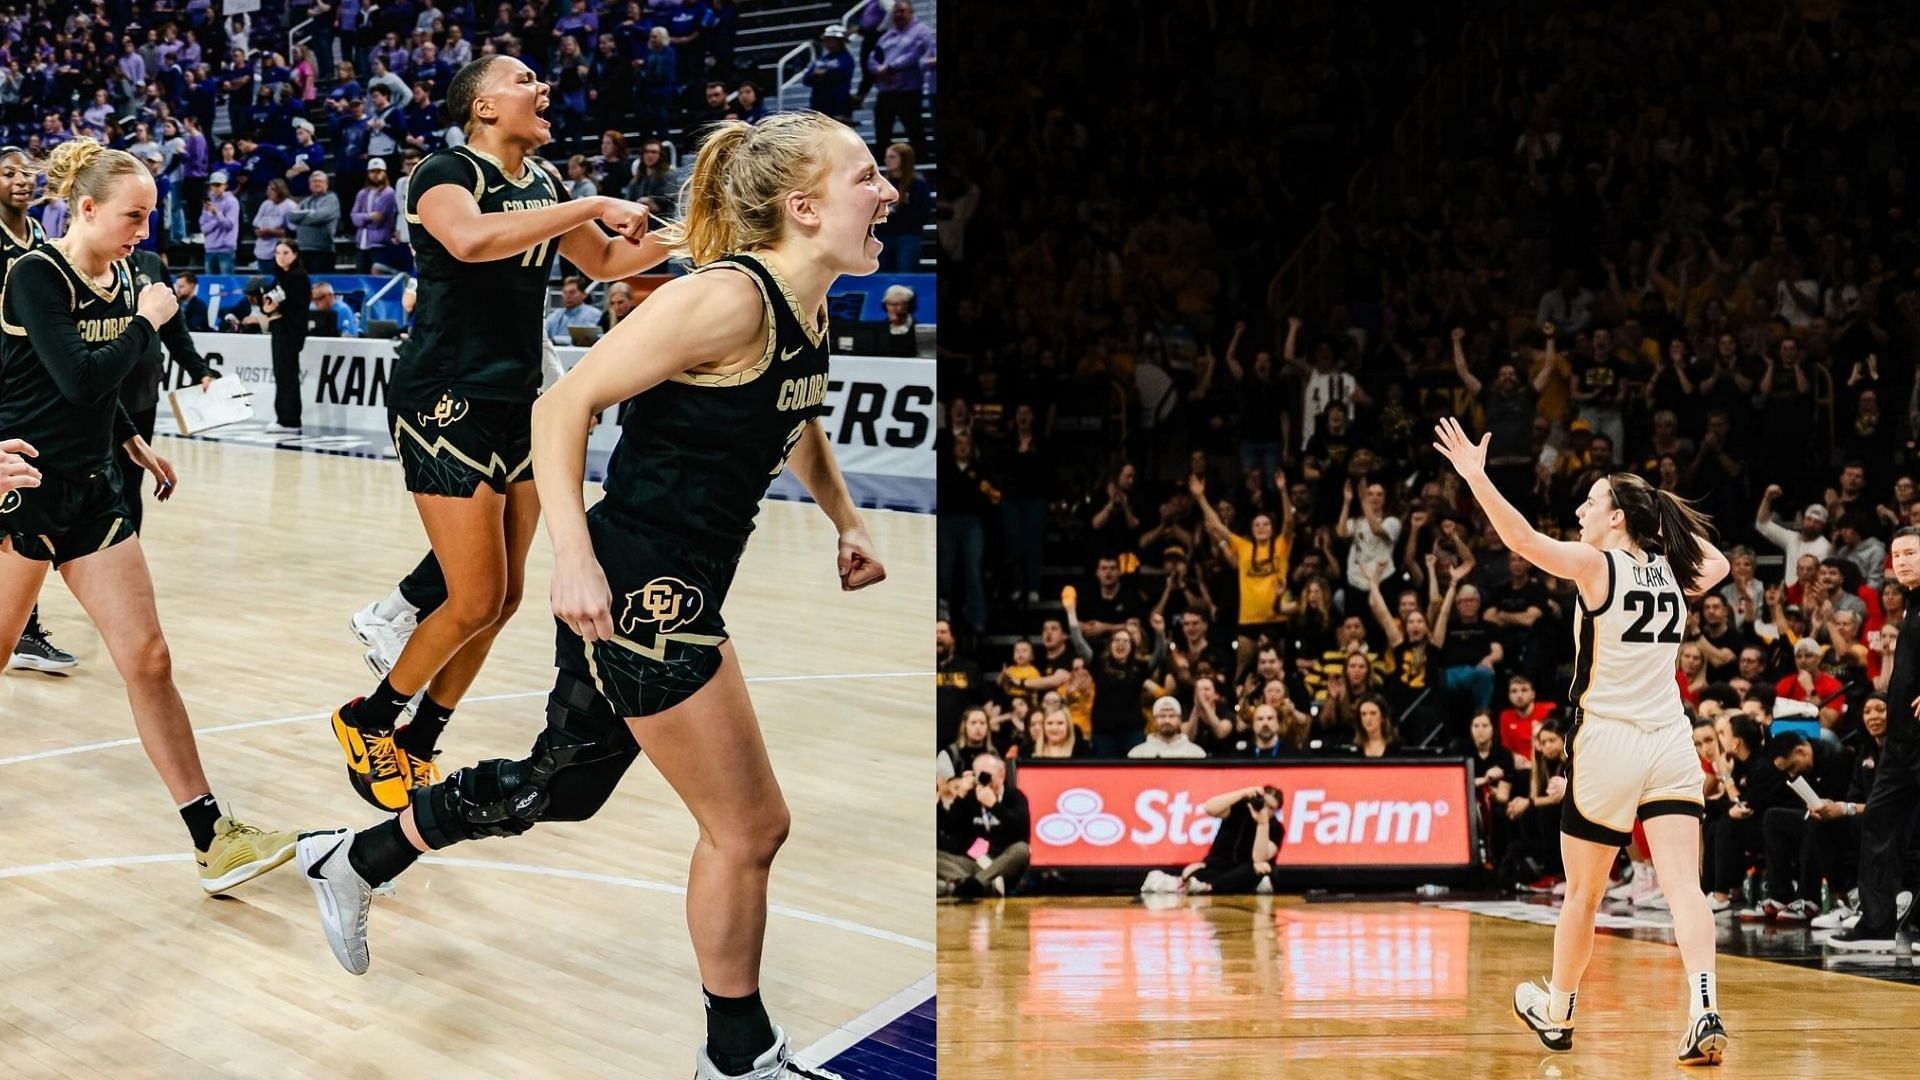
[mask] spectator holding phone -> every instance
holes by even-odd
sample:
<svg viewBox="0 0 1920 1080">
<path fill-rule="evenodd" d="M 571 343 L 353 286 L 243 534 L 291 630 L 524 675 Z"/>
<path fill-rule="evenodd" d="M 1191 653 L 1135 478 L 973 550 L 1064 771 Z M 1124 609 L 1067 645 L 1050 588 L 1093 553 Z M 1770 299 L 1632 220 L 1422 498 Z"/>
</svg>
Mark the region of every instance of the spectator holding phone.
<svg viewBox="0 0 1920 1080">
<path fill-rule="evenodd" d="M 1283 843 L 1283 828 L 1278 814 L 1283 804 L 1282 792 L 1272 785 L 1247 787 L 1218 795 L 1203 804 L 1203 811 L 1221 821 L 1205 859 L 1184 867 L 1180 876 L 1186 892 L 1190 895 L 1208 893 L 1231 894 L 1271 893 L 1275 891 L 1274 864 Z"/>
</svg>

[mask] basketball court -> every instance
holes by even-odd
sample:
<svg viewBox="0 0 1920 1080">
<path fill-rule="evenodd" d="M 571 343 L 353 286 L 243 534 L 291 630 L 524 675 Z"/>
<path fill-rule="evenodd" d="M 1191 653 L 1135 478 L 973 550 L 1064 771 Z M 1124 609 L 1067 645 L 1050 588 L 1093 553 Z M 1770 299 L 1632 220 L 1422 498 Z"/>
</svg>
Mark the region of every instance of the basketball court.
<svg viewBox="0 0 1920 1080">
<path fill-rule="evenodd" d="M 1511 1012 L 1514 984 L 1548 974 L 1555 912 L 1542 902 L 1306 902 L 1297 897 L 1156 897 L 1142 898 L 995 900 L 970 905 L 942 904 L 938 917 L 941 1080 L 1006 1077 L 1205 1078 L 1300 1076 L 1366 1079 L 1483 1077 L 1637 1078 L 1688 1073 L 1674 1062 L 1684 1015 L 1681 968 L 1662 915 L 1605 917 L 1580 994 L 1574 1051 L 1549 1053 Z M 1722 919 L 1718 968 L 1721 1008 L 1732 1041 L 1724 1065 L 1695 1074 L 1717 1077 L 1913 1076 L 1911 1044 L 1920 1032 L 1920 974 L 1912 957 L 1829 960 L 1807 929 L 1740 925 Z"/>
<path fill-rule="evenodd" d="M 371 914 L 372 971 L 355 979 L 328 952 L 309 891 L 291 864 L 221 899 L 201 895 L 180 821 L 136 741 L 122 685 L 73 599 L 53 575 L 41 609 L 54 638 L 83 661 L 70 677 L 12 671 L 0 679 L 0 1077 L 686 1077 L 704 1033 L 697 969 L 686 937 L 683 887 L 695 824 L 644 759 L 591 822 L 544 825 L 522 840 L 474 842 L 423 860 Z M 925 623 L 933 605 L 934 521 L 928 513 L 867 510 L 890 580 L 856 595 L 838 591 L 832 525 L 810 503 L 768 501 L 725 612 L 795 824 L 772 877 L 763 996 L 802 1057 L 860 1077 L 932 1076 L 929 1022 L 916 1016 L 932 993 L 933 917 L 927 901 L 933 816 L 899 812 L 925 800 L 925 725 L 931 685 Z M 392 460 L 165 437 L 156 446 L 177 465 L 182 487 L 166 506 L 148 505 L 144 538 L 175 669 L 215 791 L 246 821 L 282 828 L 366 827 L 380 816 L 351 793 L 326 719 L 333 707 L 373 685 L 346 617 L 390 589 L 426 549 L 424 534 Z M 443 768 L 524 754 L 542 725 L 555 642 L 546 596 L 551 554 L 543 533 L 532 548 L 525 601 L 443 739 Z"/>
</svg>

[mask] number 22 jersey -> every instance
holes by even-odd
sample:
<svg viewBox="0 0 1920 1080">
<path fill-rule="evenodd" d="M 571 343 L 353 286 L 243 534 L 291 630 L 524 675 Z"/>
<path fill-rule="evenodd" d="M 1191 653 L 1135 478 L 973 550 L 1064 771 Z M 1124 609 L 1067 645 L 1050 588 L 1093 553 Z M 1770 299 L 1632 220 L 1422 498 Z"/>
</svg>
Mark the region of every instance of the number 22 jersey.
<svg viewBox="0 0 1920 1080">
<path fill-rule="evenodd" d="M 1649 729 L 1687 723 L 1674 672 L 1686 618 L 1686 598 L 1666 557 L 1652 554 L 1642 563 L 1624 549 L 1603 550 L 1608 563 L 1607 599 L 1590 611 L 1582 597 L 1576 601 L 1574 678 L 1569 697 L 1574 706 L 1599 717 L 1631 722 Z"/>
</svg>

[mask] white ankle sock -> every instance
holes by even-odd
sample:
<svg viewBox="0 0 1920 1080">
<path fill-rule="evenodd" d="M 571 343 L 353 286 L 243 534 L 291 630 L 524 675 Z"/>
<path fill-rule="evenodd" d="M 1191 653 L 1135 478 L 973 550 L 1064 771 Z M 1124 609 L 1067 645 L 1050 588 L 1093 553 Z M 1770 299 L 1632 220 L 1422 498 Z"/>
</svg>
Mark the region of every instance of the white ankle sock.
<svg viewBox="0 0 1920 1080">
<path fill-rule="evenodd" d="M 1573 990 L 1563 991 L 1555 987 L 1549 981 L 1548 988 L 1550 999 L 1548 1018 L 1553 1023 L 1571 1023 L 1577 992 Z"/>
<path fill-rule="evenodd" d="M 377 617 L 390 622 L 405 614 L 417 614 L 418 609 L 408 602 L 397 587 L 389 596 L 376 603 L 374 612 Z"/>
<path fill-rule="evenodd" d="M 1717 975 L 1713 972 L 1694 972 L 1688 976 L 1688 994 L 1690 1019 L 1697 1019 L 1705 1013 L 1717 1013 Z"/>
</svg>

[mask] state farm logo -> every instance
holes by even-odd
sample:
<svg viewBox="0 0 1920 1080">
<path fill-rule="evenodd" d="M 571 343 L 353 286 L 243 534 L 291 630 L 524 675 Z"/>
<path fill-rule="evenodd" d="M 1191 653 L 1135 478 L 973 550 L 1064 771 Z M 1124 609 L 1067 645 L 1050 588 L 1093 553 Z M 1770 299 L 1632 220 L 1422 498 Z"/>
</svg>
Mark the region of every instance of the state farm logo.
<svg viewBox="0 0 1920 1080">
<path fill-rule="evenodd" d="M 1183 846 L 1210 845 L 1221 822 L 1205 812 L 1204 801 L 1188 792 L 1149 788 L 1136 792 L 1131 822 L 1106 810 L 1102 793 L 1085 786 L 1065 789 L 1057 797 L 1055 810 L 1040 819 L 1033 830 L 1039 842 L 1056 848 L 1082 843 L 1104 848 L 1127 840 L 1145 847 L 1166 843 Z M 1452 809 L 1448 800 L 1330 799 L 1324 789 L 1306 788 L 1295 792 L 1283 814 L 1287 845 L 1372 847 L 1429 843 L 1435 821 L 1447 817 Z"/>
<path fill-rule="evenodd" d="M 1072 788 L 1061 792 L 1056 801 L 1056 810 L 1042 817 L 1035 827 L 1036 835 L 1045 843 L 1056 846 L 1067 846 L 1081 840 L 1095 846 L 1110 846 L 1123 838 L 1128 830 L 1120 818 L 1104 811 L 1104 802 L 1099 793 L 1087 788 Z"/>
</svg>

